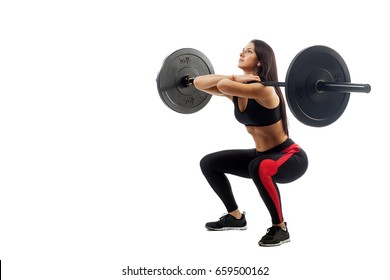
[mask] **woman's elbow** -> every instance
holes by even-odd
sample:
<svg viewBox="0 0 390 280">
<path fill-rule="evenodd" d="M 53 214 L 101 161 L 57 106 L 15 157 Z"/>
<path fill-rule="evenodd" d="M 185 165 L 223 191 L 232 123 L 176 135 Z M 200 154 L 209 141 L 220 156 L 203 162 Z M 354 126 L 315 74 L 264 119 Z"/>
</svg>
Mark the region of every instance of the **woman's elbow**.
<svg viewBox="0 0 390 280">
<path fill-rule="evenodd" d="M 221 92 L 227 92 L 230 87 L 229 85 L 230 81 L 231 80 L 225 79 L 223 79 L 219 81 L 216 86 L 217 86 L 217 89 Z"/>
</svg>

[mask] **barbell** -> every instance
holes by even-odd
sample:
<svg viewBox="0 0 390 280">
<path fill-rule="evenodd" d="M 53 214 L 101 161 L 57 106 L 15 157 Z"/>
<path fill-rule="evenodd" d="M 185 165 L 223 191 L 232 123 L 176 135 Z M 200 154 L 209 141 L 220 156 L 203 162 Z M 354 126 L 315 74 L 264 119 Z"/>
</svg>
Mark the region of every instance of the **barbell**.
<svg viewBox="0 0 390 280">
<path fill-rule="evenodd" d="M 351 83 L 350 75 L 346 64 L 342 57 L 334 50 L 326 46 L 320 45 L 315 45 L 302 50 L 294 57 L 287 70 L 285 82 L 273 81 L 266 81 L 260 82 L 266 86 L 275 86 L 284 87 L 287 103 L 293 115 L 302 123 L 310 126 L 319 127 L 326 126 L 336 121 L 343 113 L 348 103 L 350 96 L 350 92 L 359 92 L 368 93 L 372 90 L 370 84 L 359 84 Z M 195 88 L 192 83 L 196 77 L 201 75 L 214 74 L 214 70 L 210 61 L 201 51 L 191 48 L 182 48 L 170 54 L 164 59 L 156 80 L 159 94 L 163 102 L 171 109 L 179 113 L 188 114 L 197 112 L 207 105 L 212 96 Z"/>
</svg>

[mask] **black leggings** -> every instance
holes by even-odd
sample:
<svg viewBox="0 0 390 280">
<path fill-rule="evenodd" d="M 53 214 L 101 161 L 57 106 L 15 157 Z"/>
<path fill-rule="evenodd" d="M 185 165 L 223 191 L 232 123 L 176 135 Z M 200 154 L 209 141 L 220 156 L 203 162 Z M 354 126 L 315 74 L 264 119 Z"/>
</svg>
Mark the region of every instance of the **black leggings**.
<svg viewBox="0 0 390 280">
<path fill-rule="evenodd" d="M 200 164 L 202 172 L 213 189 L 223 202 L 228 212 L 238 209 L 232 190 L 231 186 L 226 174 L 231 174 L 246 178 L 251 178 L 254 182 L 271 216 L 273 224 L 278 224 L 284 221 L 279 190 L 276 183 L 289 183 L 299 178 L 306 172 L 308 165 L 308 159 L 306 153 L 296 144 L 291 139 L 287 139 L 284 143 L 265 152 L 259 152 L 254 149 L 234 150 L 221 151 L 207 155 L 201 160 Z"/>
</svg>

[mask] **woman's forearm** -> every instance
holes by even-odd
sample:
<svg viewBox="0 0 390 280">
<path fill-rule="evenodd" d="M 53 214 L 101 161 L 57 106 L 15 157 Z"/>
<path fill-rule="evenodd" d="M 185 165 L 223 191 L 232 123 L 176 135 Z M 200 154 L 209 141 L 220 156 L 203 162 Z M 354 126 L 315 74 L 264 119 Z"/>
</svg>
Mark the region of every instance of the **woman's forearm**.
<svg viewBox="0 0 390 280">
<path fill-rule="evenodd" d="M 205 75 L 199 76 L 194 79 L 194 85 L 197 89 L 202 90 L 215 89 L 218 83 L 219 82 L 224 79 L 231 79 L 234 77 L 230 75 L 208 74 L 210 75 Z"/>
</svg>

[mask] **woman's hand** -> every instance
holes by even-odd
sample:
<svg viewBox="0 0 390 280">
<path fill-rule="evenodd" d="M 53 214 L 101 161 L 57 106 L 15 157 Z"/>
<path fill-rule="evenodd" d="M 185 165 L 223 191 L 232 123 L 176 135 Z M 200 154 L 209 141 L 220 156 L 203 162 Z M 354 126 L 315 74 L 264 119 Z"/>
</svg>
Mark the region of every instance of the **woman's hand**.
<svg viewBox="0 0 390 280">
<path fill-rule="evenodd" d="M 253 75 L 236 75 L 238 76 L 234 76 L 234 81 L 242 83 L 255 82 L 260 82 L 261 80 L 259 76 Z"/>
</svg>

